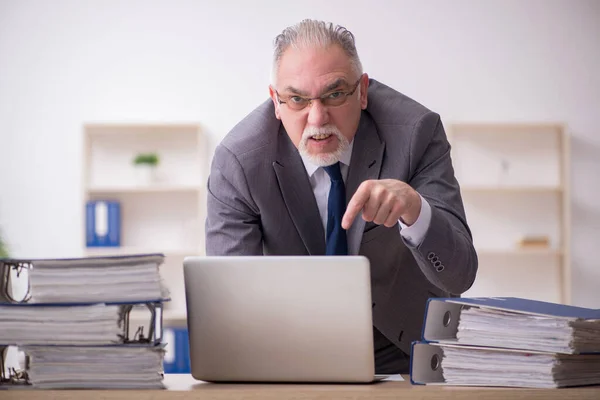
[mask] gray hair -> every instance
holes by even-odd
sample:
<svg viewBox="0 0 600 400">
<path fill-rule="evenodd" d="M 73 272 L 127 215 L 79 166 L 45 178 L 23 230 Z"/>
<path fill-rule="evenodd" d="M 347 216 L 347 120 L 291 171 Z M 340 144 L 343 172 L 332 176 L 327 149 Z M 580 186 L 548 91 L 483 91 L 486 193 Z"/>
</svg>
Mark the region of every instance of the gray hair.
<svg viewBox="0 0 600 400">
<path fill-rule="evenodd" d="M 284 52 L 289 47 L 296 49 L 311 47 L 327 47 L 333 45 L 339 45 L 343 51 L 347 54 L 357 75 L 361 75 L 363 71 L 361 63 L 356 49 L 354 35 L 348 30 L 342 26 L 315 20 L 305 19 L 299 23 L 287 28 L 274 39 L 274 54 L 271 80 L 274 86 L 276 82 L 276 75 Z"/>
</svg>

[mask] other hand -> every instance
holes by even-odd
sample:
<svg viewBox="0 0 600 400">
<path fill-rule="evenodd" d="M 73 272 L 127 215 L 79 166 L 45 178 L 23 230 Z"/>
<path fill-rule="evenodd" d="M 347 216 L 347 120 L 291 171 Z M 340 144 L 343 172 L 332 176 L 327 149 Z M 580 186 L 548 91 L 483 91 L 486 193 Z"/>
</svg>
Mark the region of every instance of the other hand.
<svg viewBox="0 0 600 400">
<path fill-rule="evenodd" d="M 407 226 L 414 224 L 419 216 L 421 207 L 421 198 L 417 192 L 410 186 L 406 183 L 398 180 L 390 179 L 382 180 L 369 180 L 362 182 L 348 204 L 347 208 L 342 220 L 342 227 L 347 230 L 352 224 L 358 214 L 362 209 L 362 217 L 365 221 L 374 223 L 388 227 L 392 227 L 400 220 Z"/>
</svg>

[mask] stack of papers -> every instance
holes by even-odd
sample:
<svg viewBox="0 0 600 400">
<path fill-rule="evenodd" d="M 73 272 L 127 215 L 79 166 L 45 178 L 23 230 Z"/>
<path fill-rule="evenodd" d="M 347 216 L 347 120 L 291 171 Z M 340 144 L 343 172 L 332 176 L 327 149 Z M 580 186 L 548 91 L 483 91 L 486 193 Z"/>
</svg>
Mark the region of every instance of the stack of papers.
<svg viewBox="0 0 600 400">
<path fill-rule="evenodd" d="M 600 320 L 580 320 L 525 314 L 489 308 L 479 308 L 473 307 L 463 309 L 460 315 L 460 320 L 456 337 L 459 344 L 533 350 L 568 354 L 600 352 Z"/>
<path fill-rule="evenodd" d="M 112 389 L 163 389 L 162 361 L 164 354 L 163 346 L 141 347 L 129 346 L 83 347 L 55 346 L 32 346 L 23 348 L 25 352 L 29 357 L 29 365 L 28 374 L 34 388 L 43 389 L 62 389 L 85 388 Z"/>
<path fill-rule="evenodd" d="M 123 317 L 122 306 L 98 304 L 86 306 L 42 306 L 0 305 L 0 343 L 14 345 L 43 344 L 66 344 L 75 345 L 112 344 L 122 342 L 120 335 L 123 335 Z"/>
<path fill-rule="evenodd" d="M 169 294 L 160 277 L 159 266 L 165 258 L 161 255 L 142 256 L 104 257 L 62 260 L 33 260 L 29 275 L 29 281 L 31 296 L 30 303 L 104 302 L 134 302 L 154 300 L 168 298 Z"/>
<path fill-rule="evenodd" d="M 162 342 L 162 303 L 169 298 L 158 269 L 165 259 L 163 254 L 142 254 L 138 255 L 62 259 L 0 259 L 0 366 L 4 365 L 2 347 L 15 345 L 28 356 L 24 365 L 3 369 L 0 386 L 17 387 L 29 384 L 36 388 L 123 388 L 162 389 L 164 348 Z M 147 312 L 147 322 L 140 324 L 130 318 L 133 307 L 143 307 Z M 14 278 L 27 284 L 27 294 L 15 297 L 13 289 Z"/>
<path fill-rule="evenodd" d="M 471 385 L 546 388 L 600 384 L 600 357 L 593 355 L 572 355 L 538 352 L 527 352 L 515 350 L 491 348 L 463 347 L 448 345 L 443 345 L 443 354 L 442 365 L 445 382 L 452 385 Z"/>
<path fill-rule="evenodd" d="M 520 298 L 500 297 L 479 297 L 475 298 L 432 298 L 428 301 L 425 315 L 421 341 L 412 344 L 411 355 L 411 382 L 419 384 L 435 384 L 545 388 L 600 384 L 600 310 Z"/>
</svg>

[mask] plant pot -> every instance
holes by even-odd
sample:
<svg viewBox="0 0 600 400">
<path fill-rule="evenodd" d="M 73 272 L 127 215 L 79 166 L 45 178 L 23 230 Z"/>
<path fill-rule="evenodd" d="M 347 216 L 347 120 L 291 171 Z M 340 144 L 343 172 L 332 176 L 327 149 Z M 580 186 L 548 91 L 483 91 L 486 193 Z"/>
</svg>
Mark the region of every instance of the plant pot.
<svg viewBox="0 0 600 400">
<path fill-rule="evenodd" d="M 140 185 L 148 185 L 156 182 L 156 167 L 151 165 L 136 165 L 135 167 L 136 183 Z"/>
</svg>

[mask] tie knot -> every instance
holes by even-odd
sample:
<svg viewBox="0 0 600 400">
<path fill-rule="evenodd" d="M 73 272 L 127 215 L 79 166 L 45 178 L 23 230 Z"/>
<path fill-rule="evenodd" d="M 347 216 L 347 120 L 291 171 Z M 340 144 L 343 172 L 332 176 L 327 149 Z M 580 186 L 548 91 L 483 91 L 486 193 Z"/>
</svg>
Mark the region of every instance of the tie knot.
<svg viewBox="0 0 600 400">
<path fill-rule="evenodd" d="M 336 163 L 329 166 L 323 167 L 325 171 L 329 176 L 332 181 L 342 181 L 342 177 L 341 173 L 340 164 L 341 163 L 337 162 Z"/>
</svg>

